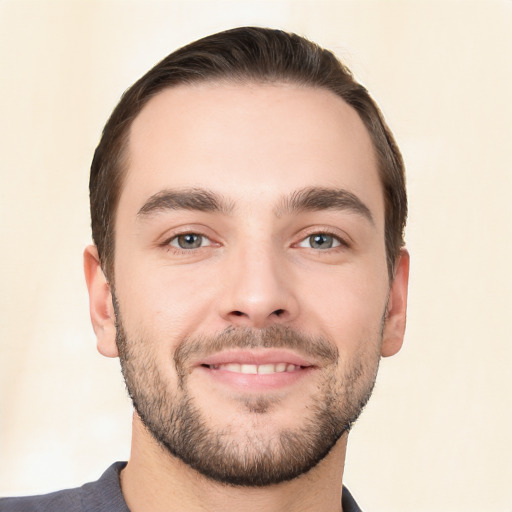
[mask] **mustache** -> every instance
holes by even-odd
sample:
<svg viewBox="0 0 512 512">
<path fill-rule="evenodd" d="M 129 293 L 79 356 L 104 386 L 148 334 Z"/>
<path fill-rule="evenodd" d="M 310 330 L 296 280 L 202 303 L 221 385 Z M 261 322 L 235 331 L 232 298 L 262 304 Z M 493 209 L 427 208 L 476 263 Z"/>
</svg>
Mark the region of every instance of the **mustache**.
<svg viewBox="0 0 512 512">
<path fill-rule="evenodd" d="M 207 357 L 221 351 L 232 349 L 281 348 L 294 350 L 318 362 L 336 364 L 339 357 L 338 348 L 326 338 L 311 336 L 286 326 L 280 325 L 274 325 L 264 329 L 255 330 L 248 328 L 229 327 L 216 335 L 210 336 L 203 335 L 195 337 L 190 337 L 183 339 L 174 352 L 174 361 L 178 374 L 185 374 L 184 370 L 192 361 Z"/>
</svg>

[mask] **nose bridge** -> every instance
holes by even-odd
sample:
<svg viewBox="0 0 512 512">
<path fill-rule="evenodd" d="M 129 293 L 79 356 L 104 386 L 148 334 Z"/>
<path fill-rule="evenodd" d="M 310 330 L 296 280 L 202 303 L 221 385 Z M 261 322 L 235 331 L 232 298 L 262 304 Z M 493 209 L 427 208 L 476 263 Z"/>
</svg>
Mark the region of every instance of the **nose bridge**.
<svg viewBox="0 0 512 512">
<path fill-rule="evenodd" d="M 260 241 L 256 244 L 243 245 L 233 252 L 229 259 L 227 271 L 229 275 L 225 282 L 226 286 L 224 299 L 222 315 L 232 323 L 250 327 L 260 328 L 273 323 L 289 321 L 296 315 L 298 307 L 294 297 L 292 284 L 286 278 L 286 263 L 284 255 L 268 239 L 264 242 Z"/>
</svg>

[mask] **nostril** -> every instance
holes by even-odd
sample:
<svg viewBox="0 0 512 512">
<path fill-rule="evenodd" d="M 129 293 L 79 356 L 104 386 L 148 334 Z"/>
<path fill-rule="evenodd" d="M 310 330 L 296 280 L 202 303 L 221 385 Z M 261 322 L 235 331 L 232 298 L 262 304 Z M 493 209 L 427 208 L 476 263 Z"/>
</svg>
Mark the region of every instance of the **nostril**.
<svg viewBox="0 0 512 512">
<path fill-rule="evenodd" d="M 244 313 L 240 311 L 233 311 L 232 314 L 236 316 L 244 316 Z"/>
<path fill-rule="evenodd" d="M 273 312 L 274 315 L 278 317 L 285 313 L 284 309 L 278 309 Z"/>
</svg>

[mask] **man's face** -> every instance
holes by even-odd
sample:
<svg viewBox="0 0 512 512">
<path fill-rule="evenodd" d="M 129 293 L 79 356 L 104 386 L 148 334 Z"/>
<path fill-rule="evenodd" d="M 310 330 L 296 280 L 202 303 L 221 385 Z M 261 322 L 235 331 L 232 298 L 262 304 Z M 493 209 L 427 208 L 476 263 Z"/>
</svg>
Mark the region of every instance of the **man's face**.
<svg viewBox="0 0 512 512">
<path fill-rule="evenodd" d="M 117 340 L 124 374 L 138 413 L 149 430 L 168 450 L 208 477 L 241 485 L 264 485 L 292 478 L 309 470 L 321 460 L 355 420 L 371 392 L 388 326 L 390 285 L 387 271 L 384 234 L 384 202 L 370 136 L 355 111 L 329 91 L 286 85 L 256 85 L 202 84 L 165 90 L 152 99 L 135 120 L 130 133 L 127 173 L 117 211 L 115 249 L 115 305 L 118 331 Z M 99 343 L 101 351 L 113 352 L 111 339 Z"/>
</svg>

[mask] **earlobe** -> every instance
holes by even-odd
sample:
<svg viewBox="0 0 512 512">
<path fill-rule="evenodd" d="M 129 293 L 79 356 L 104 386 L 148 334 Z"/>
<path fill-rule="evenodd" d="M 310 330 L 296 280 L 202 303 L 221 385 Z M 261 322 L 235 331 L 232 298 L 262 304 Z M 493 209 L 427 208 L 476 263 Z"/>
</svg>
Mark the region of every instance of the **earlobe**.
<svg viewBox="0 0 512 512">
<path fill-rule="evenodd" d="M 405 332 L 407 307 L 408 285 L 410 258 L 407 249 L 402 249 L 397 262 L 395 274 L 390 290 L 387 312 L 384 328 L 381 355 L 384 357 L 392 356 L 398 352 L 402 346 Z"/>
<path fill-rule="evenodd" d="M 87 246 L 84 252 L 84 269 L 85 277 L 89 294 L 89 303 L 91 320 L 97 339 L 97 347 L 99 352 L 103 355 L 109 357 L 117 357 L 118 353 L 116 341 L 116 323 L 110 286 L 102 269 L 98 253 L 96 246 Z"/>
</svg>

